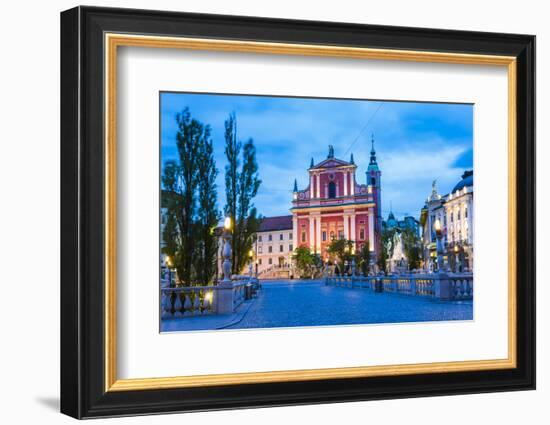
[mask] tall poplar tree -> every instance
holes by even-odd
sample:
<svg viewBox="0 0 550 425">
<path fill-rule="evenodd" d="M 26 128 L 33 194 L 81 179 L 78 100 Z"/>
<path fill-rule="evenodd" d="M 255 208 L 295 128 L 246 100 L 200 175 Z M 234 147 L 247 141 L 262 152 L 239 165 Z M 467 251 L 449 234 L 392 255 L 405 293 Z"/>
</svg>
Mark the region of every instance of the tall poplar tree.
<svg viewBox="0 0 550 425">
<path fill-rule="evenodd" d="M 232 273 L 237 274 L 242 270 L 247 260 L 247 254 L 253 243 L 253 237 L 259 227 L 259 217 L 253 203 L 253 199 L 257 194 L 261 181 L 259 177 L 255 146 L 253 140 L 249 139 L 244 145 L 237 139 L 237 124 L 236 117 L 233 112 L 225 122 L 225 152 L 228 163 L 225 168 L 226 201 L 225 214 L 230 217 L 233 225 L 232 234 Z M 242 161 L 241 157 L 241 148 L 242 150 Z"/>
<path fill-rule="evenodd" d="M 163 203 L 167 209 L 167 220 L 163 235 L 166 246 L 165 251 L 172 256 L 180 281 L 187 287 L 205 277 L 198 275 L 194 262 L 197 255 L 205 261 L 206 247 L 211 251 L 211 237 L 205 238 L 201 232 L 202 224 L 211 223 L 212 218 L 208 213 L 215 213 L 215 203 L 211 203 L 212 193 L 215 189 L 212 178 L 212 173 L 217 173 L 213 159 L 210 127 L 192 118 L 189 109 L 185 108 L 182 112 L 176 115 L 178 129 L 176 135 L 176 143 L 178 154 L 178 161 L 168 161 L 165 165 L 162 179 L 164 190 L 164 196 Z M 207 193 L 203 198 L 199 193 L 199 188 L 207 188 Z M 209 210 L 202 211 L 205 204 Z M 207 164 L 203 164 L 205 155 Z M 199 282 L 205 285 L 209 282 Z M 199 209 L 196 208 L 199 201 Z"/>
<path fill-rule="evenodd" d="M 211 140 L 206 139 L 201 148 L 198 181 L 198 212 L 197 217 L 199 248 L 197 253 L 196 272 L 198 280 L 205 285 L 212 281 L 216 273 L 216 267 L 217 239 L 215 233 L 216 226 L 220 219 L 220 215 L 217 209 L 217 199 L 216 180 L 218 173 L 215 163 L 213 152 L 213 144 Z"/>
<path fill-rule="evenodd" d="M 242 168 L 239 176 L 238 193 L 237 223 L 236 230 L 238 230 L 238 242 L 235 247 L 237 251 L 236 255 L 235 274 L 242 270 L 248 260 L 248 253 L 253 244 L 253 237 L 259 229 L 260 221 L 253 200 L 257 194 L 261 181 L 259 178 L 258 167 L 253 139 L 249 139 L 243 146 L 243 155 Z"/>
<path fill-rule="evenodd" d="M 232 113 L 225 122 L 225 131 L 224 135 L 225 139 L 225 154 L 228 162 L 225 168 L 225 178 L 226 204 L 224 209 L 225 215 L 231 219 L 233 236 L 231 241 L 232 253 L 231 259 L 232 267 L 232 273 L 235 273 L 236 255 L 237 234 L 236 229 L 237 225 L 236 221 L 237 215 L 238 189 L 239 173 L 239 157 L 241 148 L 241 144 L 237 139 L 237 130 L 236 115 Z"/>
</svg>

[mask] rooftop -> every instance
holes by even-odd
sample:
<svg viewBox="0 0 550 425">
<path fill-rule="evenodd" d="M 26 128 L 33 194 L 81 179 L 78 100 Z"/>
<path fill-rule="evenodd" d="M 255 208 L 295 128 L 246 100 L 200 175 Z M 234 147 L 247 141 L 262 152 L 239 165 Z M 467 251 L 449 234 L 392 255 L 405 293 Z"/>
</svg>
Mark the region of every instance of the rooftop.
<svg viewBox="0 0 550 425">
<path fill-rule="evenodd" d="M 275 231 L 282 230 L 292 230 L 292 215 L 284 215 L 286 216 L 264 217 L 262 220 L 260 225 L 259 232 Z"/>
</svg>

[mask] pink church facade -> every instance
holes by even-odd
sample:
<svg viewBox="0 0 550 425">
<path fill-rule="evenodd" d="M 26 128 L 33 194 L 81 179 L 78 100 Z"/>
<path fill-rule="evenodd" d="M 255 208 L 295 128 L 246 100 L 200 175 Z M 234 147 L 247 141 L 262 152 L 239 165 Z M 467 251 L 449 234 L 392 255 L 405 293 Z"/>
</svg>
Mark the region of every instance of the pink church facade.
<svg viewBox="0 0 550 425">
<path fill-rule="evenodd" d="M 367 244 L 376 259 L 380 248 L 381 218 L 381 188 L 380 183 L 381 173 L 378 166 L 373 145 L 364 183 L 359 183 L 356 174 L 357 166 L 354 162 L 352 154 L 349 162 L 334 157 L 334 150 L 330 145 L 328 157 L 319 163 L 312 162 L 308 170 L 309 186 L 299 191 L 295 181 L 292 205 L 292 224 L 293 238 L 297 246 L 307 246 L 313 253 L 320 254 L 324 261 L 328 259 L 327 248 L 333 239 L 345 239 L 353 241 L 353 250 L 360 250 Z"/>
</svg>

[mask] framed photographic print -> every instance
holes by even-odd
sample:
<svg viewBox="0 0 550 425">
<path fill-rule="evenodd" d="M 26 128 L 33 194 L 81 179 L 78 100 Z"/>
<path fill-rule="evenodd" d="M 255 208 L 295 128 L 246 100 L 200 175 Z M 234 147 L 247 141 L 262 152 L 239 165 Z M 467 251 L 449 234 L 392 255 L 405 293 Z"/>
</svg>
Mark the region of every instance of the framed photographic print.
<svg viewBox="0 0 550 425">
<path fill-rule="evenodd" d="M 61 13 L 61 159 L 62 165 L 61 412 L 80 418 L 529 389 L 535 388 L 535 233 L 534 36 L 86 7 L 78 7 Z"/>
</svg>

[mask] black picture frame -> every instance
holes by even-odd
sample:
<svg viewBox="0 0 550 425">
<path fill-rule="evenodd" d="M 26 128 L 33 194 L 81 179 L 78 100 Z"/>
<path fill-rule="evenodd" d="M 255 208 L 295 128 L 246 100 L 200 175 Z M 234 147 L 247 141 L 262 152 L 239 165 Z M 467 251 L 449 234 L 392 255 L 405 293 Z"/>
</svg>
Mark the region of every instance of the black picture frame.
<svg viewBox="0 0 550 425">
<path fill-rule="evenodd" d="M 80 418 L 305 404 L 535 389 L 535 37 L 530 35 L 504 34 L 260 18 L 90 7 L 77 7 L 61 13 L 61 413 Z M 114 392 L 105 392 L 104 291 L 104 193 L 105 153 L 102 141 L 104 136 L 104 32 L 131 33 L 287 43 L 302 43 L 337 46 L 516 56 L 517 63 L 517 367 L 513 369 L 287 382 Z"/>
</svg>

